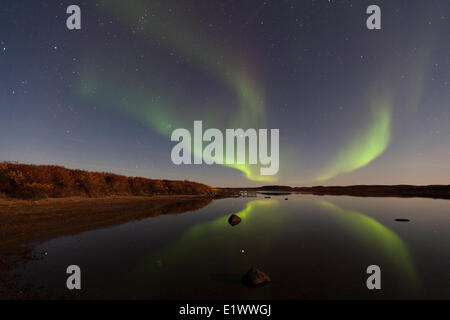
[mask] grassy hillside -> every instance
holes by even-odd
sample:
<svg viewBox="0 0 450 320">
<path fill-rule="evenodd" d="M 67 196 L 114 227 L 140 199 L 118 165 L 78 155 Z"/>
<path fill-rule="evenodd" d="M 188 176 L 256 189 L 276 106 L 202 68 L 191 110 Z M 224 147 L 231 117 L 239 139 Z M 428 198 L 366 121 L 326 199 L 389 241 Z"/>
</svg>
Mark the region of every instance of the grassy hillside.
<svg viewBox="0 0 450 320">
<path fill-rule="evenodd" d="M 81 170 L 72 170 L 60 166 L 40 165 L 42 166 L 2 162 L 0 165 L 0 195 L 12 198 L 29 199 L 53 197 L 85 196 L 92 197 L 114 195 L 145 195 L 168 194 L 213 194 L 214 192 L 209 186 L 195 182 L 185 181 L 158 180 L 135 177 L 129 177 L 103 172 L 92 172 Z"/>
</svg>

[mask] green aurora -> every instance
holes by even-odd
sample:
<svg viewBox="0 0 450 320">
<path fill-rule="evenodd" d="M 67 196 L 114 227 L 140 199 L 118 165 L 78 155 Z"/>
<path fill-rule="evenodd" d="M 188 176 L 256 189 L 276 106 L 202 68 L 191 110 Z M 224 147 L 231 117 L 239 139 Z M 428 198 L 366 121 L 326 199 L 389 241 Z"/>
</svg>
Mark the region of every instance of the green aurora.
<svg viewBox="0 0 450 320">
<path fill-rule="evenodd" d="M 359 212 L 345 209 L 326 201 L 321 201 L 320 206 L 332 213 L 355 238 L 370 251 L 381 252 L 388 261 L 393 264 L 398 271 L 398 275 L 403 281 L 406 287 L 413 289 L 417 289 L 418 285 L 418 280 L 416 271 L 408 248 L 404 242 L 397 234 L 374 219 Z"/>
<path fill-rule="evenodd" d="M 166 50 L 174 52 L 188 60 L 223 86 L 235 101 L 234 105 L 229 106 L 220 101 L 191 105 L 153 83 L 150 87 L 143 88 L 133 83 L 133 79 L 128 78 L 126 85 L 115 72 L 104 73 L 85 71 L 80 78 L 80 89 L 84 96 L 106 104 L 118 112 L 127 114 L 131 117 L 142 122 L 157 133 L 169 138 L 175 128 L 191 128 L 194 120 L 202 120 L 206 128 L 266 128 L 266 110 L 263 86 L 256 81 L 258 68 L 251 65 L 250 60 L 236 53 L 234 48 L 228 47 L 197 26 L 187 14 L 179 14 L 159 1 L 136 1 L 133 7 L 122 1 L 102 1 L 101 10 L 113 15 L 124 25 L 134 30 L 135 36 L 149 43 L 154 43 Z M 385 87 L 363 103 L 362 108 L 370 107 L 366 123 L 359 121 L 361 128 L 353 133 L 336 154 L 330 156 L 330 161 L 313 173 L 311 181 L 327 181 L 339 175 L 352 172 L 367 166 L 382 155 L 390 145 L 392 139 L 394 102 L 395 95 Z M 276 176 L 260 176 L 260 165 L 238 164 L 224 164 L 222 165 L 241 171 L 249 181 L 276 182 L 285 171 L 280 165 L 280 174 Z M 415 65 L 418 79 L 411 88 L 410 101 L 411 108 L 417 105 L 421 95 L 421 84 L 419 80 L 423 78 L 425 66 Z M 286 160 L 290 146 L 280 146 L 280 163 L 284 163 L 288 170 L 293 164 L 293 159 Z M 217 108 L 228 110 L 225 114 L 214 112 Z M 199 151 L 191 148 L 195 156 L 200 157 Z M 181 105 L 188 113 L 179 110 Z M 302 163 L 296 163 L 298 168 Z"/>
<path fill-rule="evenodd" d="M 232 91 L 236 99 L 237 111 L 229 113 L 233 115 L 228 121 L 227 128 L 257 128 L 264 125 L 264 96 L 260 87 L 249 72 L 251 68 L 233 55 L 228 50 L 188 23 L 180 16 L 173 14 L 167 14 L 170 10 L 161 3 L 150 1 L 153 11 L 151 19 L 140 19 L 136 25 L 136 17 L 142 16 L 148 9 L 149 1 L 136 1 L 132 7 L 121 1 L 104 1 L 101 6 L 118 17 L 123 23 L 135 28 L 143 39 L 162 43 L 168 48 L 195 62 L 197 66 L 214 76 Z M 125 112 L 145 123 L 158 133 L 168 137 L 175 128 L 188 128 L 192 126 L 192 122 L 186 122 L 184 117 L 178 113 L 176 107 L 184 104 L 167 100 L 168 93 L 162 97 L 161 91 L 155 88 L 135 89 L 139 86 L 128 85 L 124 89 L 122 81 L 114 83 L 110 80 L 118 77 L 93 74 L 88 72 L 82 75 L 80 85 L 83 96 L 92 96 L 107 102 L 118 111 Z M 249 180 L 258 181 L 277 181 L 277 176 L 263 176 L 259 174 L 260 165 L 238 164 L 223 164 L 244 173 Z M 218 127 L 223 117 L 219 118 L 209 111 L 209 106 L 205 106 L 198 115 L 207 126 Z M 121 95 L 114 94 L 120 86 Z M 201 157 L 198 150 L 193 150 L 196 156 Z M 158 97 L 156 102 L 154 96 Z"/>
<path fill-rule="evenodd" d="M 388 99 L 373 105 L 372 112 L 372 122 L 366 130 L 366 131 L 359 135 L 355 135 L 353 141 L 336 156 L 331 165 L 327 168 L 325 172 L 318 177 L 319 182 L 330 179 L 340 174 L 354 171 L 367 165 L 382 154 L 389 145 L 391 137 L 391 105 Z"/>
</svg>

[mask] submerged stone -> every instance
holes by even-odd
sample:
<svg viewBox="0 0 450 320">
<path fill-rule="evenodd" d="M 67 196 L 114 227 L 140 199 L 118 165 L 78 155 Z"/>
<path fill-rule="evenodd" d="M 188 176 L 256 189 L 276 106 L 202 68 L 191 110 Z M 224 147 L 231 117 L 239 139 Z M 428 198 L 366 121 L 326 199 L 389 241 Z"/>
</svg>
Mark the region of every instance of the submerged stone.
<svg viewBox="0 0 450 320">
<path fill-rule="evenodd" d="M 270 277 L 259 269 L 253 267 L 243 276 L 242 281 L 242 283 L 247 286 L 260 286 L 271 282 L 272 281 Z"/>
<path fill-rule="evenodd" d="M 229 217 L 228 221 L 231 226 L 234 226 L 240 223 L 242 220 L 241 218 L 234 214 L 233 214 Z"/>
<path fill-rule="evenodd" d="M 395 221 L 402 222 L 409 222 L 410 220 L 409 219 L 397 218 L 399 219 L 395 219 Z"/>
</svg>

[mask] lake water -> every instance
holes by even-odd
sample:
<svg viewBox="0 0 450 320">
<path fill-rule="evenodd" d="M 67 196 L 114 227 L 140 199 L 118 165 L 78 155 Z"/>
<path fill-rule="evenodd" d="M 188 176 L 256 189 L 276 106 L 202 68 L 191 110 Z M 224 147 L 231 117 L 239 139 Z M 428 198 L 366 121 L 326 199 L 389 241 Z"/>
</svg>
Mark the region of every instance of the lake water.
<svg viewBox="0 0 450 320">
<path fill-rule="evenodd" d="M 23 281 L 54 295 L 64 295 L 74 298 L 175 299 L 320 299 L 370 298 L 377 299 L 406 298 L 450 298 L 450 200 L 386 198 L 366 198 L 339 196 L 318 196 L 293 194 L 286 196 L 272 196 L 267 200 L 263 194 L 253 198 L 236 198 L 217 200 L 200 209 L 175 215 L 164 215 L 71 236 L 62 237 L 39 244 L 33 249 L 44 259 L 30 261 L 19 269 Z M 250 267 L 258 267 L 274 280 L 268 285 L 257 288 L 244 287 L 240 279 Z M 66 268 L 70 265 L 79 265 L 82 272 L 82 290 L 67 291 L 66 286 Z M 366 286 L 368 265 L 378 265 L 381 269 L 381 290 L 368 290 Z M 231 227 L 226 220 L 233 212 L 243 219 L 239 225 Z M 397 223 L 397 218 L 411 220 Z"/>
</svg>

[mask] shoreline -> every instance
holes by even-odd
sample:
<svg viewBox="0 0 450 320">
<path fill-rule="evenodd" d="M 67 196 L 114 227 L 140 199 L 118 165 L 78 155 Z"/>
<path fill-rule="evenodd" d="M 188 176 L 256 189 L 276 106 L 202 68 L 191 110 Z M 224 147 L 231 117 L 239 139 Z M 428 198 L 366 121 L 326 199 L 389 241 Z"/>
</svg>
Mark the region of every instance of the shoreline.
<svg viewBox="0 0 450 320">
<path fill-rule="evenodd" d="M 450 185 L 428 185 L 424 186 L 406 185 L 354 185 L 352 186 L 324 186 L 302 187 L 278 186 L 269 186 L 250 188 L 220 188 L 224 191 L 235 192 L 243 191 L 260 192 L 278 192 L 276 193 L 285 192 L 307 194 L 319 196 L 328 195 L 362 197 L 388 197 L 411 198 L 450 199 Z"/>
<path fill-rule="evenodd" d="M 72 235 L 129 222 L 169 214 L 180 214 L 207 206 L 214 200 L 226 197 L 226 195 L 217 196 L 205 195 L 157 195 L 155 196 L 115 196 L 96 198 L 77 197 L 61 198 L 53 198 L 29 201 L 23 200 L 0 199 L 0 300 L 7 299 L 51 299 L 52 297 L 34 295 L 32 288 L 18 284 L 17 277 L 12 273 L 21 264 L 40 257 L 33 256 L 33 249 L 36 243 L 67 235 Z"/>
<path fill-rule="evenodd" d="M 31 201 L 27 200 L 12 200 L 0 199 L 0 249 L 18 244 L 34 242 L 69 234 L 74 234 L 135 220 L 166 214 L 177 214 L 201 208 L 217 198 L 209 195 L 157 195 L 153 196 L 114 196 L 94 198 L 78 197 L 39 199 Z"/>
<path fill-rule="evenodd" d="M 25 200 L 0 198 L 0 300 L 7 299 L 51 299 L 58 298 L 42 295 L 35 296 L 37 291 L 27 285 L 20 284 L 14 271 L 28 261 L 41 258 L 32 251 L 37 243 L 63 236 L 72 235 L 157 216 L 169 214 L 178 214 L 199 209 L 210 204 L 212 200 L 239 196 L 239 190 L 249 190 L 268 195 L 282 195 L 287 193 L 310 194 L 318 196 L 327 195 L 343 195 L 365 197 L 418 197 L 447 199 L 448 186 L 425 187 L 395 186 L 389 187 L 381 186 L 322 187 L 302 188 L 280 187 L 214 189 L 214 194 L 186 195 L 120 196 L 111 196 L 91 198 L 83 196 L 60 198 L 50 198 L 35 200 Z M 428 191 L 434 191 L 432 196 Z"/>
</svg>

